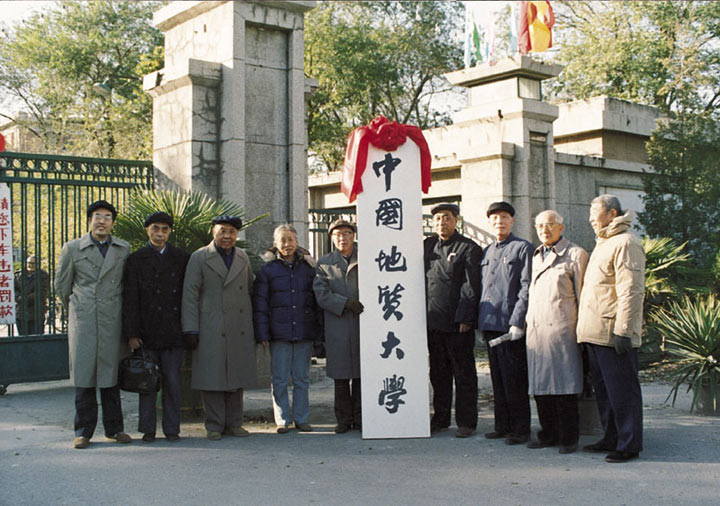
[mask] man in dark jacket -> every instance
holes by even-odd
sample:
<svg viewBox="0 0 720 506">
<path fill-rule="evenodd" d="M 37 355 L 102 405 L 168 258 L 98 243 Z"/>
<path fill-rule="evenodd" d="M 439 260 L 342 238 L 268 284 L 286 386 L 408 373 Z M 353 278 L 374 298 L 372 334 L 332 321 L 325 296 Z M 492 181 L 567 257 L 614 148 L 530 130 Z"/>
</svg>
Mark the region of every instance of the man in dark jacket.
<svg viewBox="0 0 720 506">
<path fill-rule="evenodd" d="M 148 245 L 128 256 L 125 272 L 123 303 L 123 332 L 131 349 L 135 350 L 142 347 L 143 352 L 153 358 L 160 366 L 163 378 L 162 391 L 163 415 L 162 420 L 163 431 L 168 441 L 179 441 L 180 423 L 180 368 L 183 356 L 183 340 L 180 315 L 185 271 L 189 258 L 189 254 L 167 242 L 173 226 L 173 218 L 163 212 L 156 212 L 148 216 L 144 224 L 149 240 Z M 144 433 L 143 441 L 150 443 L 155 440 L 156 424 L 155 394 L 139 394 L 139 431 Z"/>
<path fill-rule="evenodd" d="M 474 328 L 477 317 L 477 306 L 480 289 L 479 267 L 482 251 L 478 245 L 455 230 L 459 209 L 456 204 L 439 204 L 431 210 L 436 235 L 424 240 L 424 256 L 427 292 L 427 314 L 430 378 L 433 389 L 433 400 L 434 414 L 431 421 L 431 433 L 449 427 L 454 378 L 456 392 L 455 413 L 458 429 L 455 435 L 462 438 L 471 436 L 475 431 L 477 423 L 477 376 L 474 355 Z"/>
<path fill-rule="evenodd" d="M 530 434 L 530 408 L 528 390 L 528 373 L 526 351 L 525 325 L 531 276 L 531 260 L 534 249 L 531 243 L 515 236 L 511 232 L 514 222 L 515 209 L 508 202 L 495 202 L 488 207 L 487 215 L 497 239 L 485 248 L 481 265 L 482 292 L 478 312 L 478 327 L 487 342 L 495 407 L 495 431 L 484 434 L 487 439 L 505 438 L 506 444 L 513 445 L 527 442 Z"/>
</svg>

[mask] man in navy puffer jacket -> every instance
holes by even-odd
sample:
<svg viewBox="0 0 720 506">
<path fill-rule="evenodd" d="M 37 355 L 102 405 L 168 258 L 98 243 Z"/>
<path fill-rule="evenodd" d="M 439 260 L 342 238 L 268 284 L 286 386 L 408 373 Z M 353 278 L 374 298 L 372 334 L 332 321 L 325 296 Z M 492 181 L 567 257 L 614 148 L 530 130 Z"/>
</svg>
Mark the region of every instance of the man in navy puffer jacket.
<svg viewBox="0 0 720 506">
<path fill-rule="evenodd" d="M 271 357 L 272 392 L 274 413 L 278 433 L 287 433 L 291 421 L 299 431 L 311 431 L 312 427 L 308 424 L 309 406 L 308 388 L 309 384 L 309 368 L 313 344 L 320 336 L 319 314 L 313 290 L 313 280 L 315 275 L 314 262 L 311 256 L 298 248 L 296 231 L 291 225 L 279 225 L 274 232 L 274 247 L 262 256 L 266 262 L 258 272 L 254 281 L 253 298 L 254 327 L 257 341 L 266 347 L 270 347 Z M 291 410 L 288 393 L 288 382 L 291 375 L 293 383 L 293 404 Z"/>
</svg>

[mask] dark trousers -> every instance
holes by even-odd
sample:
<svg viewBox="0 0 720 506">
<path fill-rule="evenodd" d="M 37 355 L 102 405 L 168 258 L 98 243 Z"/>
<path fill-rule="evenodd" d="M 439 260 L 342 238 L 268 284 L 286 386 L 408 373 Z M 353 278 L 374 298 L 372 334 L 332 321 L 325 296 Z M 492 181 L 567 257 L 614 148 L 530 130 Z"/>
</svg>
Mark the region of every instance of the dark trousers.
<svg viewBox="0 0 720 506">
<path fill-rule="evenodd" d="M 359 377 L 352 379 L 334 379 L 334 408 L 336 419 L 339 425 L 344 425 L 362 427 L 361 383 Z"/>
<path fill-rule="evenodd" d="M 144 349 L 144 353 L 160 365 L 162 376 L 162 427 L 164 435 L 178 435 L 180 430 L 180 370 L 184 350 L 180 348 L 170 348 L 168 349 L 156 350 Z M 138 430 L 142 433 L 156 434 L 156 407 L 157 393 L 145 394 L 140 393 L 139 398 L 139 415 Z"/>
<path fill-rule="evenodd" d="M 526 338 L 513 341 L 507 341 L 494 347 L 487 346 L 489 359 L 494 398 L 495 432 L 516 436 L 526 436 L 530 434 L 530 407 L 528 391 L 528 374 L 526 350 Z M 503 332 L 484 331 L 485 342 L 504 334 Z"/>
<path fill-rule="evenodd" d="M 96 387 L 76 387 L 75 400 L 75 407 L 76 411 L 74 423 L 76 437 L 85 437 L 89 439 L 93 436 L 97 424 L 98 414 L 98 407 L 96 391 Z M 102 418 L 105 436 L 113 436 L 124 431 L 123 419 L 119 386 L 100 388 L 100 393 L 102 408 Z"/>
<path fill-rule="evenodd" d="M 433 389 L 433 402 L 434 414 L 431 421 L 431 425 L 437 427 L 446 427 L 450 425 L 453 390 L 453 379 L 455 383 L 455 419 L 458 427 L 476 428 L 478 415 L 477 404 L 477 373 L 474 355 L 474 348 L 475 340 L 473 331 L 462 333 L 451 333 L 434 330 L 429 330 L 428 336 L 429 360 L 430 364 L 430 379 Z"/>
<path fill-rule="evenodd" d="M 577 443 L 579 438 L 579 427 L 578 394 L 569 394 L 567 395 L 534 395 L 541 428 L 538 434 L 538 441 L 547 442 L 564 446 L 571 446 Z"/>
<path fill-rule="evenodd" d="M 592 344 L 587 344 L 590 372 L 604 432 L 601 445 L 625 452 L 639 452 L 643 450 L 642 437 L 643 415 L 642 395 L 638 377 L 638 358 L 636 349 L 621 355 L 617 354 L 614 348 Z"/>
<path fill-rule="evenodd" d="M 207 431 L 221 432 L 230 432 L 234 428 L 243 426 L 243 398 L 244 390 L 240 388 L 233 391 L 201 391 L 201 396 L 206 416 L 205 421 L 205 427 Z"/>
</svg>

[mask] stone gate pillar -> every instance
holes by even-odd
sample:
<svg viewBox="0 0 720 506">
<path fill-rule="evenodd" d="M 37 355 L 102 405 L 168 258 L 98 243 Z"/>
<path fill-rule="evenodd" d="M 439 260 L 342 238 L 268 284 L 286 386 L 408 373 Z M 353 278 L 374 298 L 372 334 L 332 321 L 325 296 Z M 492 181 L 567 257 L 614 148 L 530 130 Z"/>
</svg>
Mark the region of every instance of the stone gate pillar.
<svg viewBox="0 0 720 506">
<path fill-rule="evenodd" d="M 556 207 L 557 185 L 554 169 L 554 150 L 552 122 L 558 117 L 558 107 L 542 101 L 541 81 L 558 76 L 563 66 L 547 64 L 520 55 L 499 61 L 495 66 L 483 65 L 448 73 L 446 77 L 453 84 L 469 88 L 469 106 L 454 114 L 452 124 L 443 135 L 448 141 L 442 149 L 453 152 L 461 164 L 462 190 L 461 209 L 469 235 L 485 244 L 492 239 L 485 213 L 490 202 L 504 200 L 511 202 L 516 210 L 514 234 L 537 243 L 533 221 L 535 215 L 544 209 Z"/>
<path fill-rule="evenodd" d="M 301 244 L 307 245 L 307 181 L 304 106 L 305 83 L 303 55 L 304 13 L 315 6 L 315 1 L 175 1 L 158 10 L 154 16 L 153 24 L 165 33 L 165 68 L 144 77 L 144 88 L 153 98 L 154 161 L 161 183 L 204 192 L 214 197 L 229 199 L 244 207 L 248 218 L 270 211 L 270 217 L 247 231 L 246 238 L 255 249 L 271 245 L 273 226 L 287 221 L 297 228 Z"/>
</svg>

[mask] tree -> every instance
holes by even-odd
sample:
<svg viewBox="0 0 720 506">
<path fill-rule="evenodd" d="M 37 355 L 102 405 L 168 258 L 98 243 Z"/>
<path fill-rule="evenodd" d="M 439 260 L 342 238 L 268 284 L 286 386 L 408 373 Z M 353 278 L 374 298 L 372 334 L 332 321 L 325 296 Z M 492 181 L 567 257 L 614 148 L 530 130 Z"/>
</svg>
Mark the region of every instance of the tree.
<svg viewBox="0 0 720 506">
<path fill-rule="evenodd" d="M 1 115 L 22 125 L 41 138 L 47 152 L 134 159 L 150 157 L 152 149 L 152 100 L 142 91 L 142 75 L 162 67 L 162 34 L 151 25 L 152 13 L 158 4 L 151 2 L 63 2 L 58 9 L 33 16 L 12 29 L 8 29 L 0 42 L 0 87 L 10 99 L 20 102 L 30 119 L 6 114 Z M 102 82 L 106 87 L 93 86 Z"/>
<path fill-rule="evenodd" d="M 718 50 L 720 31 L 720 3 L 699 1 L 639 1 L 635 2 L 599 1 L 556 2 L 557 24 L 553 31 L 560 49 L 555 53 L 553 60 L 566 66 L 552 88 L 558 98 L 583 99 L 599 95 L 606 95 L 658 107 L 666 113 L 680 109 L 709 112 L 717 109 L 720 104 L 720 54 Z"/>
<path fill-rule="evenodd" d="M 708 114 L 690 114 L 682 112 L 671 118 L 654 132 L 648 144 L 648 152 L 653 171 L 644 175 L 645 194 L 644 199 L 645 211 L 638 217 L 650 236 L 668 236 L 680 243 L 688 242 L 688 248 L 693 254 L 699 265 L 710 266 L 714 263 L 720 242 L 717 226 L 720 214 L 720 124 Z"/>
<path fill-rule="evenodd" d="M 305 72 L 320 83 L 308 106 L 309 147 L 331 171 L 341 167 L 347 135 L 353 128 L 367 123 L 378 114 L 401 123 L 412 123 L 423 129 L 445 124 L 449 121 L 447 112 L 440 109 L 430 100 L 452 88 L 441 74 L 459 67 L 462 61 L 462 49 L 454 36 L 462 27 L 463 5 L 458 2 L 320 2 L 316 9 L 307 13 L 305 25 Z"/>
<path fill-rule="evenodd" d="M 591 2 L 556 2 L 558 14 L 557 34 L 560 48 L 553 59 L 566 67 L 552 88 L 557 97 L 582 99 L 602 94 L 658 107 L 666 116 L 646 144 L 652 171 L 644 176 L 645 210 L 638 218 L 651 236 L 669 236 L 679 243 L 685 243 L 699 265 L 706 267 L 713 263 L 720 244 L 716 224 L 720 214 L 720 147 L 720 50 L 720 2 L 689 1 Z"/>
</svg>

